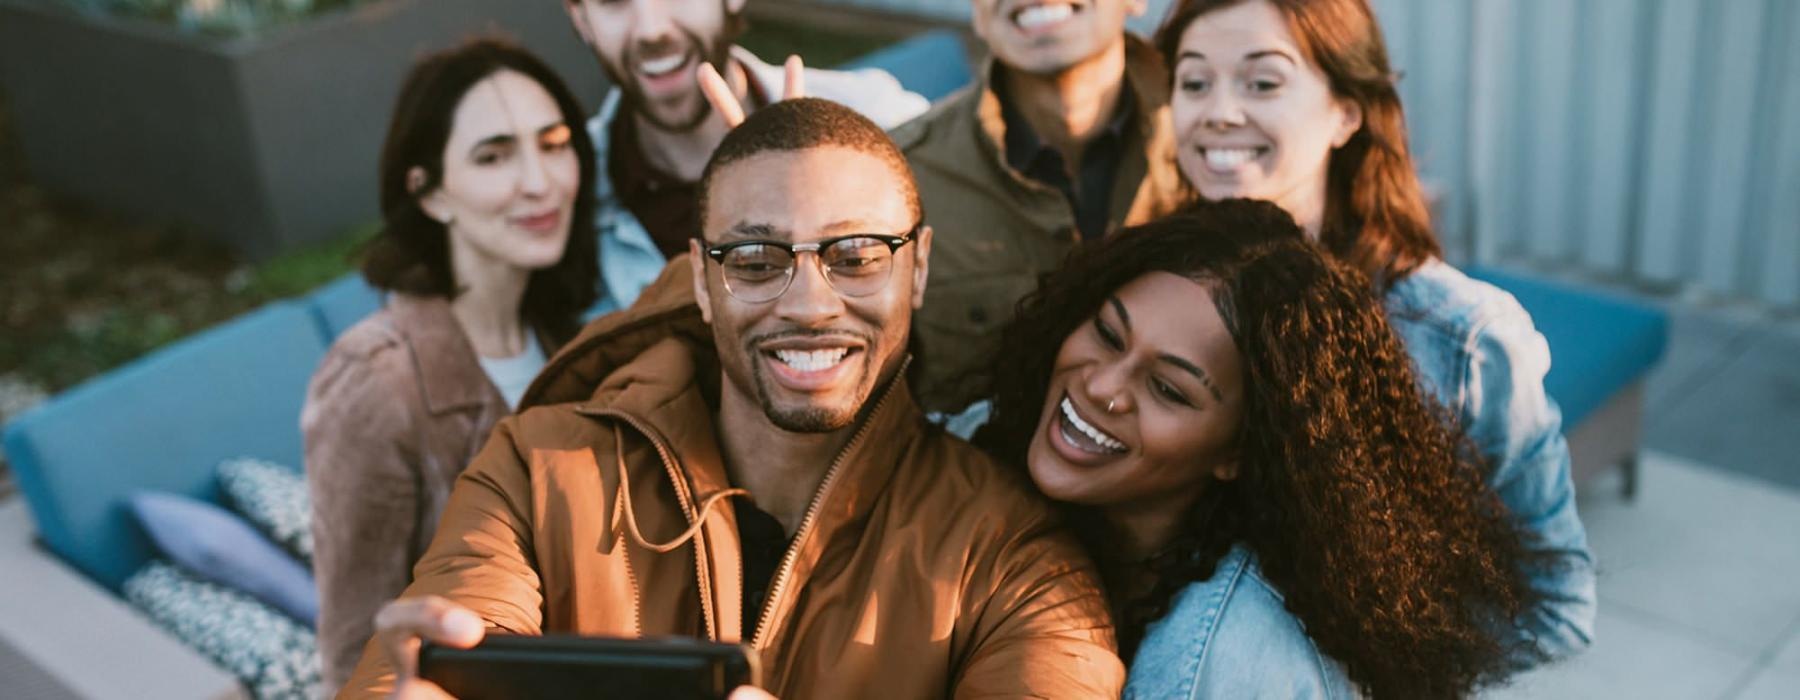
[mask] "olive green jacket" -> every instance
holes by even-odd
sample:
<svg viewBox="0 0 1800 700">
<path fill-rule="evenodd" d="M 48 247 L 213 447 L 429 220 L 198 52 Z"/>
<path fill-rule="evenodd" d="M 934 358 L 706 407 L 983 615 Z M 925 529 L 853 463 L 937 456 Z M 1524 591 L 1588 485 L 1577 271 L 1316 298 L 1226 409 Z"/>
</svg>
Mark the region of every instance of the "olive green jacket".
<svg viewBox="0 0 1800 700">
<path fill-rule="evenodd" d="M 1007 165 L 1001 104 L 989 84 L 995 69 L 991 61 L 976 83 L 946 98 L 925 114 L 892 132 L 915 174 L 929 225 L 935 230 L 925 304 L 915 320 L 918 362 L 914 369 L 919 401 L 927 411 L 954 412 L 987 395 L 991 364 L 1003 325 L 1012 318 L 1015 302 L 1035 288 L 1039 277 L 1059 266 L 1078 240 L 1072 206 L 1056 188 L 1029 179 Z M 1111 196 L 1109 230 L 1149 221 L 1178 207 L 1187 189 L 1175 164 L 1175 140 L 1168 111 L 1169 76 L 1153 47 L 1128 34 L 1126 77 L 1136 102 L 1136 122 L 1128 132 Z"/>
</svg>

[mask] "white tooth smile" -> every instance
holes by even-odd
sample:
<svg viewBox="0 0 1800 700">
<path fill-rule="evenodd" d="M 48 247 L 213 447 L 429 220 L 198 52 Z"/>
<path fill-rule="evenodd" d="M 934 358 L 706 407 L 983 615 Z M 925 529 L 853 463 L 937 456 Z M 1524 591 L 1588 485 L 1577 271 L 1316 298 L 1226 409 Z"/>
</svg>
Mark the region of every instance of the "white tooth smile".
<svg viewBox="0 0 1800 700">
<path fill-rule="evenodd" d="M 848 353 L 848 348 L 827 349 L 807 351 L 801 350 L 776 350 L 774 354 L 781 362 L 798 371 L 807 373 L 822 371 L 834 367 L 841 362 Z"/>
<path fill-rule="evenodd" d="M 687 54 L 676 54 L 671 56 L 643 61 L 639 66 L 640 72 L 646 76 L 657 77 L 671 72 L 679 68 L 687 62 Z"/>
<path fill-rule="evenodd" d="M 1224 171 L 1236 170 L 1258 156 L 1261 149 L 1255 148 L 1204 148 L 1202 153 L 1208 167 L 1215 170 Z"/>
<path fill-rule="evenodd" d="M 1120 453 L 1125 451 L 1126 447 L 1123 443 L 1096 428 L 1081 418 L 1075 410 L 1069 398 L 1065 397 L 1060 406 L 1067 425 L 1073 427 L 1090 440 L 1101 447 L 1113 453 Z"/>
<path fill-rule="evenodd" d="M 1014 18 L 1014 22 L 1020 29 L 1028 31 L 1055 23 L 1066 19 L 1074 14 L 1075 8 L 1071 5 L 1065 4 L 1034 5 L 1018 12 Z"/>
</svg>

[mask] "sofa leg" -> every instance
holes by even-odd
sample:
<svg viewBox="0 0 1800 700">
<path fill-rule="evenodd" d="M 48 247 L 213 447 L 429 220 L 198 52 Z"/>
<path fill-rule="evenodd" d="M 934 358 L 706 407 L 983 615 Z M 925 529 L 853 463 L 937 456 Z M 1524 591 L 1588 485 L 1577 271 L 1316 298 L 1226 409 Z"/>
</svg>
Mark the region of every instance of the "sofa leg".
<svg viewBox="0 0 1800 700">
<path fill-rule="evenodd" d="M 1640 472 L 1640 459 L 1635 453 L 1626 457 L 1620 466 L 1624 470 L 1621 493 L 1627 502 L 1635 501 L 1638 492 Z"/>
</svg>

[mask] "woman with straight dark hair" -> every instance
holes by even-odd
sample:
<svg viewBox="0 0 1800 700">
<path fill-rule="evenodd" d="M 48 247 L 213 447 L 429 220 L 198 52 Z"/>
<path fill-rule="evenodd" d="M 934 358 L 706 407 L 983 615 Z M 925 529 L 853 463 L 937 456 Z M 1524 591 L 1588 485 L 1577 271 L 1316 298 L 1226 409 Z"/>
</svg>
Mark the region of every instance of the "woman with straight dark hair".
<svg viewBox="0 0 1800 700">
<path fill-rule="evenodd" d="M 1366 277 L 1310 245 L 1285 211 L 1265 201 L 1212 202 L 1123 232 L 1083 249 L 1024 300 L 1003 338 L 992 418 L 978 440 L 1009 463 L 1023 465 L 1044 495 L 1067 505 L 1071 523 L 1099 564 L 1129 671 L 1126 698 L 1224 698 L 1459 697 L 1515 669 L 1524 642 L 1515 624 L 1539 600 L 1525 573 L 1539 556 L 1485 479 L 1483 467 L 1420 384 Z"/>
<path fill-rule="evenodd" d="M 386 291 L 384 307 L 338 337 L 312 379 L 302 417 L 306 466 L 314 510 L 315 567 L 320 593 L 319 640 L 325 678 L 335 688 L 347 679 L 373 629 L 373 615 L 411 581 L 411 567 L 429 543 L 452 484 L 552 353 L 573 336 L 595 295 L 597 271 L 592 190 L 595 162 L 579 103 L 552 70 L 524 50 L 498 40 L 481 40 L 425 58 L 410 72 L 400 93 L 381 155 L 380 188 L 384 227 L 366 251 L 362 272 L 371 285 Z"/>
<path fill-rule="evenodd" d="M 1560 412 L 1543 387 L 1550 349 L 1511 294 L 1467 276 L 1443 261 L 1408 145 L 1404 114 L 1380 28 L 1366 0 L 1180 0 L 1156 36 L 1172 74 L 1171 112 L 1178 141 L 1177 162 L 1187 182 L 1205 199 L 1249 198 L 1273 201 L 1293 216 L 1309 238 L 1369 279 L 1428 390 L 1474 443 L 1493 489 L 1531 532 L 1542 565 L 1530 572 L 1539 604 L 1525 615 L 1524 633 L 1533 641 L 1537 659 L 1570 656 L 1591 644 L 1596 611 L 1594 568 L 1576 506 Z"/>
</svg>

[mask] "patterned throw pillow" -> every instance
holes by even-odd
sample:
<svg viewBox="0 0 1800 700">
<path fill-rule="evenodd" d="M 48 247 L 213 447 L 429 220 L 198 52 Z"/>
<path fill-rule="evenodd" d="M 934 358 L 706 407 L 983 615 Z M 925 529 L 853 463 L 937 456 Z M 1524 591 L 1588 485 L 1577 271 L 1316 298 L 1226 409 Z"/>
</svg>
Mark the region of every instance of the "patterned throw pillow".
<svg viewBox="0 0 1800 700">
<path fill-rule="evenodd" d="M 292 698 L 310 700 L 324 696 L 315 635 L 296 621 L 249 597 L 194 577 L 166 562 L 153 559 L 124 583 L 125 599 L 189 647 L 195 649 L 237 677 L 259 699 Z"/>
<path fill-rule="evenodd" d="M 225 461 L 219 465 L 217 475 L 225 496 L 226 504 L 311 569 L 313 557 L 310 498 L 304 476 L 298 472 L 268 461 L 245 457 Z"/>
</svg>

